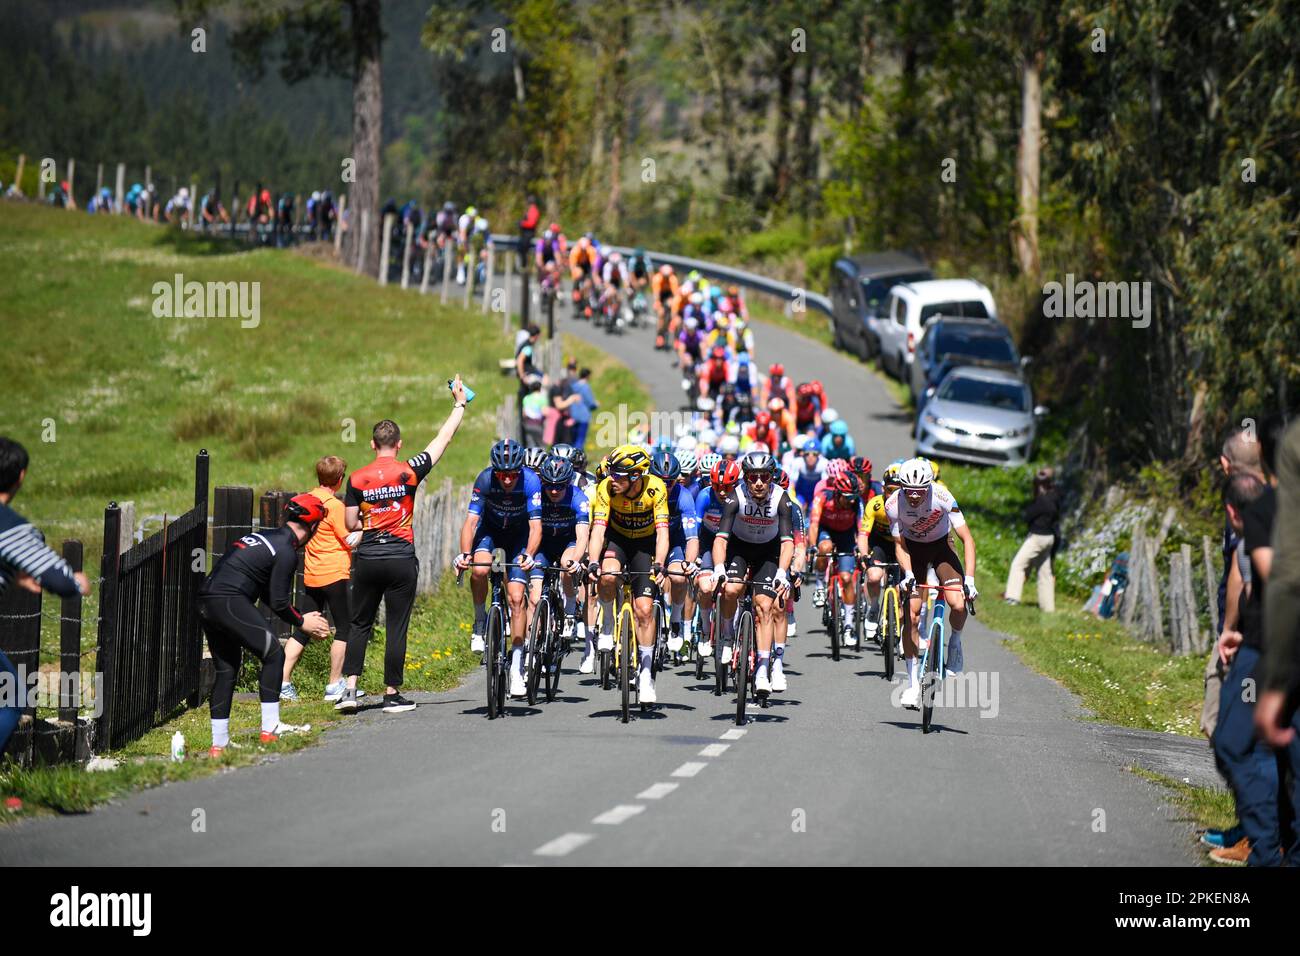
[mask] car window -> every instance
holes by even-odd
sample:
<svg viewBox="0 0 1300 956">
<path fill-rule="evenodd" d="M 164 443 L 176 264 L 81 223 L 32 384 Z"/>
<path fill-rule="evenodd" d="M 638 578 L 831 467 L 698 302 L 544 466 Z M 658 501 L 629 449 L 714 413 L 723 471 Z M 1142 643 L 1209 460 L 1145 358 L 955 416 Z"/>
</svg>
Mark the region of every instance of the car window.
<svg viewBox="0 0 1300 956">
<path fill-rule="evenodd" d="M 921 325 L 923 325 L 932 317 L 938 315 L 945 315 L 959 317 L 990 318 L 984 303 L 974 299 L 974 301 L 957 301 L 931 304 L 923 307 L 920 314 Z"/>
<path fill-rule="evenodd" d="M 1029 397 L 1027 388 L 1022 384 L 1011 382 L 998 382 L 958 375 L 949 375 L 939 389 L 938 397 L 944 400 L 989 407 L 1010 411 L 1027 412 L 1029 408 Z"/>
<path fill-rule="evenodd" d="M 891 302 L 892 316 L 896 324 L 903 325 L 905 320 L 905 313 L 906 311 L 904 303 L 896 296 L 891 296 Z"/>
<path fill-rule="evenodd" d="M 1012 344 L 1006 337 L 984 334 L 972 334 L 967 331 L 958 331 L 941 327 L 936 334 L 935 351 L 940 358 L 953 355 L 993 362 L 1012 364 L 1017 362 Z"/>
</svg>

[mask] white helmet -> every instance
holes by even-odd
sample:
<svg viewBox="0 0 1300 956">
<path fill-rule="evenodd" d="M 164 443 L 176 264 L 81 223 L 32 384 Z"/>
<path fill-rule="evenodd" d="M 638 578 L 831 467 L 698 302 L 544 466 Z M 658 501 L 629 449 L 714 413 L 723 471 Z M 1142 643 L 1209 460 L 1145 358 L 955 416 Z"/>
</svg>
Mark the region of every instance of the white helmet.
<svg viewBox="0 0 1300 956">
<path fill-rule="evenodd" d="M 187 187 L 181 187 L 178 192 L 179 198 L 183 200 L 188 198 L 189 194 Z"/>
<path fill-rule="evenodd" d="M 693 453 L 698 446 L 697 439 L 692 435 L 686 434 L 678 439 L 677 446 L 679 452 L 682 456 L 688 453 Z"/>
<path fill-rule="evenodd" d="M 713 452 L 709 452 L 699 457 L 698 464 L 701 471 L 705 473 L 711 473 L 713 468 L 721 461 L 721 456 Z"/>
<path fill-rule="evenodd" d="M 900 484 L 905 488 L 914 489 L 927 489 L 931 487 L 933 480 L 933 471 L 929 462 L 922 458 L 914 458 L 904 462 L 899 471 L 898 476 Z"/>
<path fill-rule="evenodd" d="M 677 455 L 683 474 L 694 474 L 698 469 L 698 462 L 693 450 L 679 450 L 679 454 Z"/>
<path fill-rule="evenodd" d="M 699 439 L 700 444 L 706 445 L 712 447 L 717 443 L 718 434 L 713 428 L 709 427 L 700 432 Z"/>
<path fill-rule="evenodd" d="M 833 408 L 828 407 L 822 414 L 822 420 L 824 424 L 829 424 L 839 419 L 839 413 Z"/>
<path fill-rule="evenodd" d="M 731 455 L 739 455 L 740 449 L 740 441 L 738 436 L 733 434 L 727 434 L 722 437 L 718 444 L 718 450 L 720 454 L 724 456 Z"/>
<path fill-rule="evenodd" d="M 699 325 L 698 319 L 692 316 L 683 319 L 683 326 L 689 331 L 695 331 Z"/>
</svg>

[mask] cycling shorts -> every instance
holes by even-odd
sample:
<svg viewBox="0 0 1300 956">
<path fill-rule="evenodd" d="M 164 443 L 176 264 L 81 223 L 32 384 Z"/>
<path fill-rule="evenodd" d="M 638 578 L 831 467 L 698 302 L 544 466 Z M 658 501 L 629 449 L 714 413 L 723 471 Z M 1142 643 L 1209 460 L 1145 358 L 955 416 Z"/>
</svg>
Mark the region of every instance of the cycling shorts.
<svg viewBox="0 0 1300 956">
<path fill-rule="evenodd" d="M 842 573 L 851 573 L 855 566 L 853 554 L 856 544 L 856 533 L 852 530 L 837 531 L 819 528 L 818 543 L 829 540 L 834 550 L 843 554 L 836 559 L 837 569 Z"/>
<path fill-rule="evenodd" d="M 761 544 L 755 544 L 731 538 L 728 543 L 726 573 L 729 578 L 743 578 L 747 571 L 752 571 L 752 579 L 755 592 L 773 598 L 777 597 L 773 580 L 779 568 L 780 544 L 779 540 Z"/>
<path fill-rule="evenodd" d="M 636 597 L 653 597 L 653 586 L 649 576 L 654 560 L 655 536 L 639 539 L 632 539 L 619 534 L 611 529 L 607 529 L 602 558 L 616 558 L 624 571 L 636 572 L 631 580 L 632 593 Z"/>
<path fill-rule="evenodd" d="M 519 557 L 526 549 L 528 534 L 527 526 L 513 532 L 494 528 L 480 524 L 476 531 L 471 551 L 477 562 L 483 559 L 476 556 L 483 551 L 489 554 L 497 548 L 503 549 L 509 562 L 518 563 Z M 527 582 L 528 574 L 518 567 L 510 567 L 507 571 L 508 580 L 512 582 Z"/>
</svg>

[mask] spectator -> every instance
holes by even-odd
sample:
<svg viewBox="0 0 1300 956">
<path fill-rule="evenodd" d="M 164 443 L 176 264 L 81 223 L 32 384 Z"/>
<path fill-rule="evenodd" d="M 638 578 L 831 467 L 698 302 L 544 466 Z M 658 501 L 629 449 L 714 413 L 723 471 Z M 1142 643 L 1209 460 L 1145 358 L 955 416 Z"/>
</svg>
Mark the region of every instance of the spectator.
<svg viewBox="0 0 1300 956">
<path fill-rule="evenodd" d="M 544 376 L 542 380 L 533 380 L 527 386 L 521 405 L 521 415 L 524 440 L 523 444 L 527 447 L 540 446 L 544 444 L 544 438 L 547 404 L 547 397 L 543 389 L 546 381 Z"/>
<path fill-rule="evenodd" d="M 1263 604 L 1272 556 L 1270 541 L 1275 509 L 1275 490 L 1253 474 L 1234 474 L 1225 493 L 1230 522 L 1242 538 L 1251 569 L 1251 584 L 1239 611 L 1240 630 L 1224 629 L 1217 646 L 1229 668 L 1220 697 L 1220 710 L 1214 734 L 1214 747 L 1219 770 L 1229 780 L 1245 837 L 1237 844 L 1212 851 L 1211 858 L 1220 863 L 1274 866 L 1282 862 L 1279 810 L 1279 766 L 1274 752 L 1256 737 L 1254 728 L 1255 694 L 1249 691 L 1256 685 L 1258 666 L 1263 650 Z"/>
<path fill-rule="evenodd" d="M 326 456 L 316 463 L 317 486 L 310 493 L 325 505 L 325 516 L 304 548 L 304 606 L 307 611 L 329 612 L 336 631 L 330 649 L 330 672 L 324 699 L 333 703 L 340 699 L 345 688 L 342 672 L 350 630 L 349 581 L 352 548 L 361 540 L 361 532 L 347 532 L 344 507 L 338 496 L 346 470 L 346 461 L 336 456 Z M 309 638 L 298 628 L 286 644 L 281 693 L 281 700 L 296 701 L 300 698 L 292 682 L 292 674 Z"/>
<path fill-rule="evenodd" d="M 592 415 L 598 404 L 594 397 L 589 380 L 591 373 L 591 368 L 582 368 L 578 375 L 577 381 L 573 384 L 573 392 L 579 398 L 569 409 L 574 423 L 569 443 L 580 449 L 585 449 L 585 441 L 590 426 Z"/>
<path fill-rule="evenodd" d="M 529 325 L 516 336 L 515 369 L 518 385 L 518 403 L 521 410 L 525 397 L 529 394 L 531 383 L 541 380 L 541 373 L 534 363 L 535 348 L 540 337 L 540 329 L 534 325 Z M 523 423 L 521 414 L 520 422 L 521 440 L 523 440 Z"/>
<path fill-rule="evenodd" d="M 528 260 L 527 251 L 532 248 L 536 230 L 540 220 L 540 212 L 535 195 L 530 195 L 525 213 L 519 222 L 520 238 L 518 247 L 519 267 L 522 272 L 527 269 Z"/>
<path fill-rule="evenodd" d="M 1034 485 L 1034 497 L 1023 513 L 1028 526 L 1028 534 L 1014 558 L 1010 568 L 1004 597 L 1008 604 L 1019 605 L 1027 571 L 1036 565 L 1038 570 L 1037 590 L 1040 612 L 1055 613 L 1054 580 L 1051 562 L 1057 538 L 1060 513 L 1060 502 L 1053 468 L 1042 468 L 1036 475 Z"/>
<path fill-rule="evenodd" d="M 551 407 L 555 409 L 557 420 L 552 443 L 572 443 L 573 426 L 576 420 L 572 417 L 572 407 L 582 399 L 574 393 L 573 386 L 577 371 L 576 361 L 570 360 L 563 375 L 549 390 L 549 400 Z"/>
<path fill-rule="evenodd" d="M 65 597 L 79 593 L 84 596 L 90 594 L 90 585 L 84 573 L 73 571 L 63 559 L 45 545 L 42 534 L 9 506 L 24 481 L 29 463 L 28 453 L 20 443 L 0 436 L 0 594 L 4 593 L 11 580 L 25 590 L 38 593 L 43 589 Z M 22 700 L 13 700 L 11 704 L 0 701 L 0 757 L 19 721 L 22 709 Z M 9 659 L 0 651 L 0 672 L 7 676 L 0 679 L 12 681 L 15 689 L 25 686 Z"/>
<path fill-rule="evenodd" d="M 1288 429 L 1278 450 L 1276 464 L 1276 486 L 1277 508 L 1273 542 L 1273 559 L 1265 608 L 1266 653 L 1264 663 L 1263 691 L 1257 704 L 1257 726 L 1267 742 L 1278 749 L 1286 746 L 1293 774 L 1300 768 L 1300 724 L 1296 717 L 1300 696 L 1300 629 L 1295 625 L 1300 618 L 1300 425 L 1299 421 Z M 1293 845 L 1287 855 L 1291 865 L 1300 864 L 1300 847 Z"/>
</svg>

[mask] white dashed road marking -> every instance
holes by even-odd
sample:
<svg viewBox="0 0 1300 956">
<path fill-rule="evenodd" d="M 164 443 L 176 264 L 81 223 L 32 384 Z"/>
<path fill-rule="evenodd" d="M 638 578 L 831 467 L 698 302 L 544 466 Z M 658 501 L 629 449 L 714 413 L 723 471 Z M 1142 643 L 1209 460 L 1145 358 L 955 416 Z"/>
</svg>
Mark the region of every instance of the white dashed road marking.
<svg viewBox="0 0 1300 956">
<path fill-rule="evenodd" d="M 646 808 L 644 804 L 632 804 L 630 805 L 619 805 L 593 819 L 592 823 L 607 825 L 617 825 L 643 812 Z"/>
<path fill-rule="evenodd" d="M 671 776 L 676 777 L 693 777 L 699 773 L 707 764 L 703 762 L 687 762 L 672 772 Z"/>
<path fill-rule="evenodd" d="M 730 744 L 710 744 L 700 751 L 698 756 L 705 757 L 715 757 L 720 756 L 729 748 Z"/>
<path fill-rule="evenodd" d="M 740 728 L 732 728 L 722 734 L 720 739 L 725 740 L 737 740 L 746 734 L 747 730 Z"/>
<path fill-rule="evenodd" d="M 680 784 L 668 782 L 660 782 L 654 784 L 637 795 L 637 799 L 653 800 L 662 798 L 678 788 Z"/>
<path fill-rule="evenodd" d="M 567 833 L 545 844 L 534 851 L 535 855 L 558 857 L 564 856 L 595 838 L 594 835 L 581 833 Z"/>
</svg>

